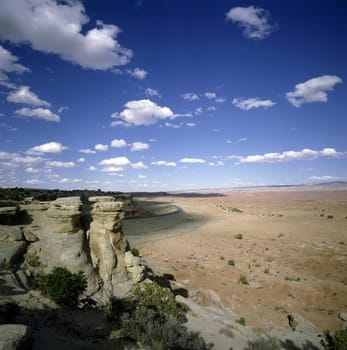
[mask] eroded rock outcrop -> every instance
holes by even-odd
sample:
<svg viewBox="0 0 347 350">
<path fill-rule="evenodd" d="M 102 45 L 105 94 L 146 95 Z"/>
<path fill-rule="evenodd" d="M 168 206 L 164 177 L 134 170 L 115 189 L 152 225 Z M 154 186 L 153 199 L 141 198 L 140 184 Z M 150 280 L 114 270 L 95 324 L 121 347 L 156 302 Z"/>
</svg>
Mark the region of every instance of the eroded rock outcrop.
<svg viewBox="0 0 347 350">
<path fill-rule="evenodd" d="M 90 197 L 89 200 L 92 204 L 91 216 L 92 220 L 90 224 L 89 237 L 89 244 L 93 266 L 98 272 L 103 281 L 105 290 L 111 295 L 121 296 L 127 291 L 132 283 L 140 281 L 143 277 L 143 269 L 138 260 L 137 267 L 139 276 L 135 276 L 132 270 L 132 266 L 126 263 L 125 256 L 131 254 L 128 250 L 128 244 L 122 232 L 122 220 L 124 217 L 124 203 L 119 201 L 115 201 L 114 197 L 108 196 L 101 196 L 99 197 Z"/>
<path fill-rule="evenodd" d="M 98 197 L 90 197 L 90 202 L 83 206 L 85 210 L 82 217 L 82 203 L 79 197 L 63 197 L 50 202 L 26 201 L 19 207 L 4 208 L 1 213 L 5 225 L 0 225 L 0 262 L 3 268 L 12 269 L 11 273 L 20 273 L 26 277 L 40 273 L 48 273 L 55 267 L 65 267 L 74 273 L 81 271 L 85 274 L 88 284 L 86 294 L 101 303 L 106 303 L 112 295 L 122 296 L 130 289 L 133 283 L 142 280 L 144 268 L 140 263 L 139 259 L 134 257 L 131 252 L 122 231 L 122 220 L 124 216 L 124 203 L 116 200 L 113 196 L 100 196 Z M 25 218 L 31 218 L 24 224 L 22 218 L 18 225 L 14 225 L 19 212 L 21 219 L 25 213 Z"/>
</svg>

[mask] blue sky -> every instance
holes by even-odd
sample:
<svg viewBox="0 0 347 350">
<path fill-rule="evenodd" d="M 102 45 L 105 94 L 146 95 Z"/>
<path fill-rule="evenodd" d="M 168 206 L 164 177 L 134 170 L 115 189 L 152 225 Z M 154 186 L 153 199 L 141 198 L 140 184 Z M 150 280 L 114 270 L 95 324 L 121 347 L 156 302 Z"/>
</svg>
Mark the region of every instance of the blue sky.
<svg viewBox="0 0 347 350">
<path fill-rule="evenodd" d="M 77 188 L 98 188 L 118 191 L 157 191 L 265 185 L 294 184 L 347 180 L 346 64 L 347 60 L 347 2 L 334 0 L 311 1 L 307 0 L 261 1 L 126 0 L 108 1 L 2 0 L 0 7 L 0 187 Z"/>
</svg>

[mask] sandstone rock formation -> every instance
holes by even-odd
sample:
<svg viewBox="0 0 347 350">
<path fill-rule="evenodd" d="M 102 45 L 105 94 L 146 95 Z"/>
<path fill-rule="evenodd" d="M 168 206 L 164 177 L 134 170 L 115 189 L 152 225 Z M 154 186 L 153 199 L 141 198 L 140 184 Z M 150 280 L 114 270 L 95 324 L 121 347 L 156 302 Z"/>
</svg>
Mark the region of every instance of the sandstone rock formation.
<svg viewBox="0 0 347 350">
<path fill-rule="evenodd" d="M 124 216 L 124 204 L 111 196 L 101 196 L 97 197 L 90 197 L 89 202 L 84 205 L 85 210 L 82 221 L 82 203 L 79 197 L 63 197 L 50 202 L 26 201 L 18 207 L 4 207 L 0 208 L 0 240 L 0 265 L 4 268 L 10 269 L 14 279 L 22 279 L 21 287 L 26 286 L 28 277 L 40 273 L 48 273 L 55 267 L 62 266 L 75 273 L 79 271 L 84 272 L 88 282 L 86 294 L 101 303 L 105 303 L 114 295 L 120 296 L 125 294 L 131 287 L 133 283 L 142 280 L 144 267 L 140 265 L 140 261 L 133 256 L 129 250 L 129 246 L 122 232 L 122 220 Z"/>
<path fill-rule="evenodd" d="M 31 332 L 28 326 L 17 324 L 7 324 L 3 325 L 0 325 L 0 350 L 11 350 L 26 349 L 30 348 L 30 338 Z"/>
</svg>

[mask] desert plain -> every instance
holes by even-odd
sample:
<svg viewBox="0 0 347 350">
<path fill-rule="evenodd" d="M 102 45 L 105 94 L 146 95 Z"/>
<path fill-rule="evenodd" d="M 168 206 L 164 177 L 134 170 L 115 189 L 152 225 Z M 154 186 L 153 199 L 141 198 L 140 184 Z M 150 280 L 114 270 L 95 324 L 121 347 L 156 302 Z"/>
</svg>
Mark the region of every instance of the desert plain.
<svg viewBox="0 0 347 350">
<path fill-rule="evenodd" d="M 321 186 L 240 189 L 211 191 L 196 191 L 192 193 L 174 193 L 165 197 L 145 198 L 136 198 L 137 203 L 155 215 L 150 217 L 124 220 L 124 233 L 132 245 L 138 248 L 146 263 L 159 275 L 170 274 L 174 276 L 176 285 L 188 291 L 190 298 L 202 305 L 213 305 L 229 310 L 245 320 L 246 324 L 265 331 L 274 328 L 287 328 L 289 314 L 300 315 L 320 330 L 338 330 L 342 322 L 338 317 L 338 313 L 347 309 L 347 187 Z"/>
</svg>

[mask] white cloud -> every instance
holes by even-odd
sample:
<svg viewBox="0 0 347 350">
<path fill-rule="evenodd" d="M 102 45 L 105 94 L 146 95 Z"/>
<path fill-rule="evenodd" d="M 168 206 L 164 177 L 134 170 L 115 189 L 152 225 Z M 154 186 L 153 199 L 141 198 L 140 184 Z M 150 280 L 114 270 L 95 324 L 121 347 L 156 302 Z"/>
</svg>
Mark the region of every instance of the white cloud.
<svg viewBox="0 0 347 350">
<path fill-rule="evenodd" d="M 274 106 L 276 103 L 270 100 L 262 100 L 257 97 L 256 98 L 252 98 L 241 100 L 243 99 L 233 99 L 232 104 L 236 107 L 242 110 L 249 110 L 257 108 L 268 108 Z"/>
<path fill-rule="evenodd" d="M 109 166 L 121 167 L 126 166 L 130 164 L 130 161 L 125 157 L 116 157 L 114 158 L 106 159 L 101 161 L 100 164 L 100 165 Z"/>
<path fill-rule="evenodd" d="M 328 102 L 327 91 L 333 90 L 334 86 L 339 83 L 342 83 L 342 79 L 337 76 L 325 75 L 319 77 L 308 80 L 303 83 L 296 84 L 294 91 L 288 92 L 286 94 L 287 99 L 293 106 L 298 107 L 305 103 L 320 102 Z"/>
<path fill-rule="evenodd" d="M 161 97 L 161 95 L 159 91 L 155 89 L 150 88 L 146 88 L 145 90 L 145 94 L 148 96 L 152 97 L 153 96 Z"/>
<path fill-rule="evenodd" d="M 185 93 L 180 96 L 185 100 L 194 101 L 195 101 L 199 100 L 199 96 L 195 93 L 191 92 L 187 93 Z"/>
<path fill-rule="evenodd" d="M 30 71 L 28 68 L 18 63 L 17 64 L 18 59 L 16 56 L 12 55 L 12 53 L 7 50 L 0 44 L 0 71 L 11 73 L 13 73 L 12 72 L 21 74 L 21 73 Z"/>
<path fill-rule="evenodd" d="M 196 108 L 194 113 L 196 114 L 194 115 L 201 115 L 203 113 L 203 109 L 201 107 L 197 107 L 199 108 Z"/>
<path fill-rule="evenodd" d="M 245 138 L 247 137 L 243 137 L 237 140 L 239 141 L 236 142 L 245 142 L 249 139 Z"/>
<path fill-rule="evenodd" d="M 124 170 L 124 168 L 123 167 L 111 166 L 106 166 L 101 170 L 104 172 L 112 172 L 112 173 L 116 172 L 120 172 Z"/>
<path fill-rule="evenodd" d="M 147 166 L 142 162 L 136 162 L 138 163 L 133 163 L 129 165 L 134 169 L 146 169 L 149 167 Z"/>
<path fill-rule="evenodd" d="M 36 169 L 32 167 L 27 167 L 29 168 L 25 169 L 26 172 L 31 173 L 38 173 L 39 171 L 39 169 Z"/>
<path fill-rule="evenodd" d="M 163 124 L 167 127 L 171 128 L 178 129 L 182 126 L 180 125 L 169 122 L 165 122 L 167 123 Z"/>
<path fill-rule="evenodd" d="M 54 161 L 48 161 L 47 160 L 46 165 L 50 167 L 65 168 L 71 168 L 75 167 L 75 163 L 74 162 L 70 162 Z"/>
<path fill-rule="evenodd" d="M 150 147 L 149 144 L 141 142 L 142 141 L 139 141 L 132 143 L 131 147 L 131 151 L 139 151 L 146 150 Z"/>
<path fill-rule="evenodd" d="M 257 40 L 263 39 L 267 37 L 276 29 L 277 29 L 277 25 L 270 25 L 268 22 L 269 12 L 261 8 L 257 8 L 253 6 L 247 7 L 234 7 L 229 10 L 226 15 L 226 19 L 230 20 L 234 23 L 238 24 L 243 30 L 244 36 L 248 38 Z"/>
<path fill-rule="evenodd" d="M 151 163 L 153 164 L 152 165 L 160 166 L 175 167 L 176 167 L 176 163 L 175 162 L 159 161 L 155 161 Z"/>
<path fill-rule="evenodd" d="M 211 162 L 207 163 L 211 166 L 216 167 L 224 166 L 224 163 L 222 161 L 219 161 L 215 162 Z"/>
<path fill-rule="evenodd" d="M 210 112 L 216 111 L 216 107 L 215 106 L 211 106 L 206 109 Z"/>
<path fill-rule="evenodd" d="M 85 158 L 84 157 L 80 157 L 82 158 L 79 158 L 77 162 L 80 163 L 81 163 L 85 162 Z"/>
<path fill-rule="evenodd" d="M 96 152 L 95 150 L 87 149 L 80 149 L 79 151 L 80 153 L 89 154 L 95 154 Z"/>
<path fill-rule="evenodd" d="M 95 171 L 98 169 L 94 166 L 90 166 L 88 169 L 91 171 Z"/>
<path fill-rule="evenodd" d="M 219 97 L 215 99 L 215 102 L 219 103 L 223 103 L 227 100 L 223 97 Z"/>
<path fill-rule="evenodd" d="M 340 178 L 341 177 L 326 175 L 322 176 L 313 176 L 309 177 L 309 179 L 314 180 L 324 180 L 322 181 L 326 180 L 328 181 L 331 180 L 339 180 Z"/>
<path fill-rule="evenodd" d="M 30 117 L 34 119 L 38 119 L 43 120 L 50 122 L 60 122 L 60 116 L 51 112 L 49 109 L 43 108 L 36 108 L 32 109 L 25 107 L 15 111 L 15 114 L 26 117 Z"/>
<path fill-rule="evenodd" d="M 7 97 L 7 101 L 15 103 L 25 104 L 33 106 L 37 106 L 50 107 L 50 103 L 44 100 L 41 100 L 36 94 L 31 91 L 29 86 L 20 86 L 14 91 L 10 93 Z"/>
<path fill-rule="evenodd" d="M 69 107 L 65 106 L 63 106 L 58 109 L 58 113 L 62 113 L 62 112 L 70 110 L 69 109 Z"/>
<path fill-rule="evenodd" d="M 10 41 L 15 44 L 28 43 L 33 49 L 47 53 L 57 54 L 64 60 L 77 64 L 85 68 L 106 70 L 116 66 L 127 64 L 133 55 L 132 51 L 121 46 L 116 39 L 121 30 L 116 25 L 107 25 L 100 21 L 96 21 L 96 26 L 82 33 L 82 27 L 89 22 L 83 5 L 79 0 L 59 2 L 55 0 L 2 0 L 0 16 L 0 39 Z"/>
<path fill-rule="evenodd" d="M 111 147 L 116 148 L 122 148 L 127 146 L 127 144 L 125 140 L 123 139 L 115 139 L 111 141 Z"/>
<path fill-rule="evenodd" d="M 32 147 L 26 152 L 29 154 L 34 154 L 53 153 L 60 153 L 69 148 L 67 146 L 63 146 L 61 143 L 52 141 L 47 143 Z"/>
<path fill-rule="evenodd" d="M 138 175 L 137 177 L 140 179 L 146 179 L 146 176 L 144 175 Z"/>
<path fill-rule="evenodd" d="M 145 79 L 148 73 L 148 72 L 143 69 L 137 68 L 136 68 L 132 70 L 127 70 L 128 74 L 137 79 L 141 80 Z"/>
<path fill-rule="evenodd" d="M 16 156 L 10 159 L 14 163 L 25 165 L 30 165 L 38 163 L 43 161 L 44 159 L 40 157 L 36 157 L 26 156 L 24 157 L 20 156 Z"/>
<path fill-rule="evenodd" d="M 313 160 L 319 157 L 326 157 L 339 158 L 345 155 L 343 152 L 338 152 L 333 148 L 325 148 L 319 151 L 315 150 L 307 149 L 307 148 L 300 151 L 287 151 L 280 153 L 274 152 L 276 153 L 268 153 L 261 155 L 251 155 L 244 157 L 233 157 L 238 159 L 240 163 L 280 163 L 301 160 Z"/>
<path fill-rule="evenodd" d="M 111 118 L 117 118 L 122 120 L 115 122 L 111 124 L 112 126 L 121 125 L 129 126 L 133 125 L 138 126 L 142 125 L 146 126 L 155 124 L 160 121 L 168 118 L 173 119 L 179 115 L 175 115 L 170 108 L 166 107 L 161 107 L 147 98 L 142 100 L 138 100 L 128 101 L 125 105 L 125 109 L 121 112 L 112 114 Z"/>
<path fill-rule="evenodd" d="M 40 180 L 35 178 L 33 179 L 31 179 L 24 181 L 24 183 L 32 185 L 37 184 L 41 183 L 40 182 Z"/>
<path fill-rule="evenodd" d="M 94 147 L 95 150 L 98 151 L 104 152 L 108 150 L 108 145 L 104 144 L 96 144 Z"/>
<path fill-rule="evenodd" d="M 187 125 L 185 126 L 192 127 L 196 126 L 196 123 L 189 122 L 185 124 Z"/>
<path fill-rule="evenodd" d="M 217 98 L 217 96 L 215 92 L 205 92 L 204 95 L 207 99 L 212 100 Z"/>
<path fill-rule="evenodd" d="M 184 158 L 179 161 L 182 163 L 196 164 L 201 163 L 201 164 L 206 162 L 205 160 L 197 158 Z"/>
<path fill-rule="evenodd" d="M 60 180 L 59 179 L 59 183 L 63 183 L 61 184 L 68 183 L 77 183 L 82 182 L 82 180 L 77 178 L 74 179 L 64 178 Z"/>
</svg>

